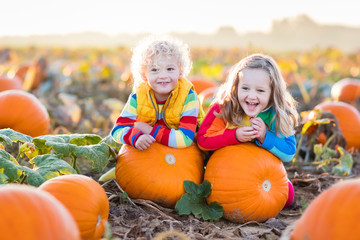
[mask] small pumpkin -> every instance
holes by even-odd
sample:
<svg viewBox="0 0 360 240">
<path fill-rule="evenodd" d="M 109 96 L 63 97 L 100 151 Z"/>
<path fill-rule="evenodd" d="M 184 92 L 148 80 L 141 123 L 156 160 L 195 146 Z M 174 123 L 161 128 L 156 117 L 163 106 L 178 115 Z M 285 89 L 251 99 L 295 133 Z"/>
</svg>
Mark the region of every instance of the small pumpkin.
<svg viewBox="0 0 360 240">
<path fill-rule="evenodd" d="M 242 144 L 226 146 L 215 151 L 211 156 L 207 164 L 205 172 L 204 179 L 209 181 L 212 185 L 212 191 L 207 199 L 208 203 L 216 201 L 223 206 L 224 214 L 224 218 L 234 222 L 244 223 L 250 221 L 255 221 L 262 222 L 277 215 L 282 210 L 288 199 L 288 180 L 286 171 L 281 161 L 267 150 L 259 147 L 253 143 L 242 143 Z"/>
<path fill-rule="evenodd" d="M 315 106 L 314 109 L 320 109 L 324 112 L 326 111 L 330 112 L 335 115 L 339 123 L 339 127 L 342 133 L 345 138 L 347 143 L 346 148 L 348 150 L 352 149 L 359 150 L 360 148 L 360 114 L 358 110 L 353 106 L 347 103 L 343 102 L 338 102 L 330 101 L 328 102 L 323 102 Z"/>
<path fill-rule="evenodd" d="M 50 120 L 49 115 L 45 107 L 36 96 L 32 94 L 22 90 L 8 90 L 0 92 L 0 129 L 5 128 L 10 128 L 14 130 L 34 137 L 48 134 L 50 129 Z"/>
<path fill-rule="evenodd" d="M 188 79 L 193 83 L 196 93 L 199 94 L 203 91 L 209 88 L 216 87 L 219 85 L 217 82 L 213 81 L 210 80 L 202 77 L 197 76 L 193 76 Z"/>
<path fill-rule="evenodd" d="M 28 91 L 31 90 L 38 88 L 41 83 L 46 79 L 47 75 L 47 61 L 46 59 L 42 57 L 30 63 L 26 63 L 20 66 L 19 67 L 16 72 L 15 75 L 21 79 L 22 81 L 23 86 L 24 90 Z"/>
<path fill-rule="evenodd" d="M 22 83 L 20 79 L 19 78 L 15 76 L 12 78 L 11 78 L 4 76 L 0 76 L 0 92 L 2 91 L 14 89 L 18 89 L 21 90 L 22 88 Z"/>
<path fill-rule="evenodd" d="M 360 210 L 359 200 L 360 198 L 360 179 L 352 179 L 336 183 L 316 197 L 310 204 L 302 215 L 295 224 L 294 228 L 291 234 L 291 240 L 304 239 L 324 239 L 328 240 L 347 239 L 359 239 L 360 233 L 360 220 L 359 222 Z"/>
<path fill-rule="evenodd" d="M 334 101 L 341 101 L 346 102 L 353 105 L 356 101 L 360 99 L 360 79 L 350 78 L 345 78 L 340 80 L 334 84 L 333 85 L 331 89 L 331 96 Z"/>
<path fill-rule="evenodd" d="M 203 107 L 204 111 L 207 112 L 212 101 L 216 95 L 217 91 L 218 91 L 219 87 L 210 87 L 212 88 L 208 88 L 202 91 L 198 96 L 200 102 Z"/>
<path fill-rule="evenodd" d="M 74 218 L 79 228 L 82 239 L 97 240 L 103 235 L 109 214 L 109 202 L 105 191 L 99 183 L 88 176 L 76 174 L 69 174 L 67 175 L 62 175 L 48 180 L 38 187 L 40 189 L 50 193 L 63 204 L 70 212 Z"/>
<path fill-rule="evenodd" d="M 28 185 L 9 184 L 0 186 L 0 224 L 1 240 L 12 240 L 16 239 L 27 240 L 80 240 L 80 232 L 74 219 L 68 210 L 55 198 L 50 194 Z"/>
<path fill-rule="evenodd" d="M 155 142 L 150 147 L 145 150 L 141 151 L 129 145 L 123 145 L 120 150 L 116 165 L 116 180 L 122 188 L 131 198 L 152 200 L 154 202 L 165 207 L 174 207 L 176 203 L 185 192 L 183 183 L 186 179 L 198 184 L 202 183 L 204 167 L 202 154 L 195 144 L 185 148 L 174 148 L 163 145 L 159 143 Z"/>
</svg>

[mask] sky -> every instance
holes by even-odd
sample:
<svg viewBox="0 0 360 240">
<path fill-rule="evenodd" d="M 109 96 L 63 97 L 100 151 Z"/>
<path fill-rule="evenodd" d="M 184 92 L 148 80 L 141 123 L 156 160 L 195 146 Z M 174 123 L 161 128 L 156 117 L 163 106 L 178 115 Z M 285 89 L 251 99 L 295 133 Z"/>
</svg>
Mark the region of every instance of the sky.
<svg viewBox="0 0 360 240">
<path fill-rule="evenodd" d="M 338 25 L 354 27 L 360 27 L 360 15 L 356 0 L 331 1 L 327 0 L 305 0 L 299 1 L 287 0 L 186 0 L 61 0 L 3 0 L 0 4 L 1 11 L 0 18 L 0 36 L 17 35 L 24 36 L 36 34 L 64 34 L 80 32 L 93 31 L 114 35 L 121 33 L 169 33 L 173 32 L 182 33 L 190 32 L 197 33 L 214 33 L 222 26 L 232 26 L 239 33 L 245 33 L 251 31 L 257 31 L 266 32 L 271 30 L 273 20 L 281 20 L 285 18 L 293 18 L 299 15 L 305 14 L 317 23 L 323 25 Z"/>
</svg>

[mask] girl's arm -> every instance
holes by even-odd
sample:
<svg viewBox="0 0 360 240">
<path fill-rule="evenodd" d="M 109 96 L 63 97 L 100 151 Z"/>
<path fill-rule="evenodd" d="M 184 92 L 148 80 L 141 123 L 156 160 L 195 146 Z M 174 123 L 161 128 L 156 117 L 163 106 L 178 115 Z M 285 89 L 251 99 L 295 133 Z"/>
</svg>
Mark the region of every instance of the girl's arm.
<svg viewBox="0 0 360 240">
<path fill-rule="evenodd" d="M 199 147 L 203 150 L 214 150 L 225 146 L 232 145 L 241 143 L 236 139 L 236 129 L 227 129 L 224 120 L 214 115 L 214 112 L 220 113 L 220 108 L 219 104 L 214 104 L 210 109 L 206 115 L 198 131 L 197 136 L 197 142 Z"/>
<path fill-rule="evenodd" d="M 294 135 L 287 137 L 278 137 L 274 132 L 267 130 L 266 131 L 265 139 L 262 144 L 257 140 L 255 141 L 257 145 L 269 151 L 279 158 L 282 161 L 287 162 L 292 160 L 295 154 L 296 150 L 296 146 L 295 135 Z"/>
<path fill-rule="evenodd" d="M 165 127 L 161 124 L 155 124 L 150 134 L 156 139 L 156 141 L 164 145 L 177 148 L 184 148 L 189 146 L 193 143 L 195 135 L 200 104 L 198 98 L 197 94 L 192 90 L 190 90 L 188 95 L 185 101 L 181 115 L 180 122 L 178 129 L 169 128 Z"/>
<path fill-rule="evenodd" d="M 114 127 L 111 132 L 111 135 L 115 142 L 131 145 L 135 147 L 135 144 L 137 140 L 143 133 L 138 129 L 133 126 L 136 122 L 137 117 L 137 113 L 136 109 L 137 109 L 136 95 L 137 94 L 133 93 L 129 96 L 129 98 L 120 115 L 116 122 Z"/>
</svg>

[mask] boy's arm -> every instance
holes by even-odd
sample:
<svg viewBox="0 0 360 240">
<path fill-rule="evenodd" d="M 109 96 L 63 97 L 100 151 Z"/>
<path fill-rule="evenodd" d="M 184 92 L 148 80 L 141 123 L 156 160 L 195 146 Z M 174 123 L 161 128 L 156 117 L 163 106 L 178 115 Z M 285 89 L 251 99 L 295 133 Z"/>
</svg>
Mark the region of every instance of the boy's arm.
<svg viewBox="0 0 360 240">
<path fill-rule="evenodd" d="M 220 108 L 219 104 L 214 104 L 210 109 L 206 115 L 198 131 L 197 136 L 197 142 L 199 147 L 203 150 L 214 150 L 225 146 L 232 145 L 241 143 L 235 138 L 236 129 L 227 129 L 224 120 L 219 118 L 215 116 L 214 112 L 220 113 Z"/>
<path fill-rule="evenodd" d="M 197 120 L 199 112 L 199 101 L 197 96 L 194 91 L 190 90 L 185 102 L 181 115 L 180 122 L 178 129 L 171 129 L 157 125 L 155 124 L 150 134 L 156 139 L 156 141 L 164 145 L 177 148 L 184 148 L 189 146 L 193 143 L 195 135 L 197 123 Z"/>
<path fill-rule="evenodd" d="M 295 154 L 296 150 L 296 146 L 295 135 L 294 135 L 287 137 L 279 137 L 274 133 L 268 130 L 267 129 L 264 142 L 262 144 L 257 140 L 255 141 L 257 145 L 269 151 L 279 158 L 282 161 L 287 162 L 292 160 Z"/>
<path fill-rule="evenodd" d="M 137 109 L 136 95 L 137 94 L 133 93 L 129 96 L 129 98 L 120 115 L 116 122 L 114 127 L 111 132 L 111 135 L 115 142 L 131 145 L 135 147 L 136 140 L 143 134 L 141 131 L 134 127 L 134 125 L 136 122 L 137 117 L 137 113 L 136 109 Z"/>
</svg>

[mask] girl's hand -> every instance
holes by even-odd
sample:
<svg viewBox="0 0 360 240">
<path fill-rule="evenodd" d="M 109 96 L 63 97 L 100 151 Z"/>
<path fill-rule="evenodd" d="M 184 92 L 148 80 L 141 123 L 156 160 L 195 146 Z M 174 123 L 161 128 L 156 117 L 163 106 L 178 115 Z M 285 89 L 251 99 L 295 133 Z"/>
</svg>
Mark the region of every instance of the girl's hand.
<svg viewBox="0 0 360 240">
<path fill-rule="evenodd" d="M 257 134 L 253 127 L 240 127 L 236 129 L 236 133 L 235 135 L 236 139 L 240 142 L 246 142 L 250 141 L 255 138 L 256 138 L 256 134 Z"/>
<path fill-rule="evenodd" d="M 255 139 L 256 137 L 261 144 L 264 142 L 266 134 L 266 126 L 263 120 L 259 117 L 254 117 L 256 118 L 252 118 L 250 121 L 252 125 L 252 126 L 256 132 Z"/>
<path fill-rule="evenodd" d="M 147 134 L 144 134 L 140 136 L 137 140 L 135 144 L 135 148 L 139 149 L 140 150 L 146 150 L 152 143 L 156 141 L 151 135 Z"/>
<path fill-rule="evenodd" d="M 150 134 L 150 133 L 152 130 L 152 126 L 149 125 L 149 124 L 142 122 L 136 122 L 134 125 L 134 127 L 138 129 L 144 133 L 146 134 Z"/>
</svg>

